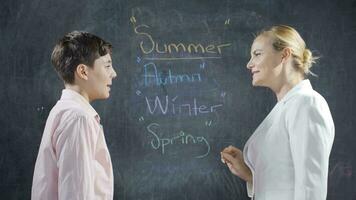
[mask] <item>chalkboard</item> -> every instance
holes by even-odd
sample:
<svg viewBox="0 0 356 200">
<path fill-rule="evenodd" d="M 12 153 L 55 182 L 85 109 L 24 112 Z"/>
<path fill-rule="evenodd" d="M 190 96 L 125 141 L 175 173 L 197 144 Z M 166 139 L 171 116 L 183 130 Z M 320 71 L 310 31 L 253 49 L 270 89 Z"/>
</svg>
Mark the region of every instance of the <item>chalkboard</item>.
<svg viewBox="0 0 356 200">
<path fill-rule="evenodd" d="M 283 0 L 259 1 L 222 0 L 218 1 L 176 1 L 110 0 L 105 2 L 97 1 L 17 1 L 4 0 L 0 6 L 0 65 L 2 69 L 0 84 L 1 126 L 0 149 L 0 199 L 30 199 L 33 170 L 45 122 L 50 110 L 59 98 L 63 85 L 50 64 L 50 54 L 57 39 L 73 30 L 84 30 L 95 34 L 112 43 L 114 47 L 112 59 L 119 76 L 113 82 L 110 99 L 93 103 L 101 118 L 113 164 L 115 199 L 132 200 L 167 200 L 197 199 L 212 200 L 248 199 L 244 181 L 231 174 L 225 165 L 220 162 L 220 150 L 229 145 L 234 145 L 242 149 L 245 142 L 277 102 L 271 91 L 263 88 L 252 88 L 251 78 L 246 67 L 254 34 L 263 28 L 276 24 L 287 24 L 296 28 L 316 55 L 321 57 L 312 70 L 319 77 L 310 77 L 313 87 L 328 101 L 336 127 L 335 141 L 330 159 L 328 193 L 328 200 L 356 200 L 355 184 L 356 150 L 354 91 L 356 87 L 355 75 L 356 9 L 356 1 L 302 1 L 295 2 Z"/>
</svg>

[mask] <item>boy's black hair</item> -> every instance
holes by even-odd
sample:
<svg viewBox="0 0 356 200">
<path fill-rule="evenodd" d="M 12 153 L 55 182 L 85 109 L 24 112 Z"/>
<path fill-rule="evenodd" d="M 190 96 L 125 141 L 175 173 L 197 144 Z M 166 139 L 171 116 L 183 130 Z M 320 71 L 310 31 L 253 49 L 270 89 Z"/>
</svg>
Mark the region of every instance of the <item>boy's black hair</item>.
<svg viewBox="0 0 356 200">
<path fill-rule="evenodd" d="M 74 31 L 67 34 L 57 42 L 52 53 L 51 57 L 51 61 L 56 71 L 65 83 L 74 84 L 74 73 L 76 69 L 79 64 L 84 64 L 90 67 L 93 67 L 94 61 L 98 58 L 112 52 L 112 45 L 99 37 L 90 33 L 82 31 Z"/>
</svg>

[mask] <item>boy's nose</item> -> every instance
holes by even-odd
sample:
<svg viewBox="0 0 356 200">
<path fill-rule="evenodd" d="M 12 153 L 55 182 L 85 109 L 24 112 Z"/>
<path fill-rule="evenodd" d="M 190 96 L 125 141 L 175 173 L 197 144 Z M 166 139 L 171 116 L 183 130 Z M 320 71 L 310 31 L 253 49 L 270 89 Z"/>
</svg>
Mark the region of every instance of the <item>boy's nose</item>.
<svg viewBox="0 0 356 200">
<path fill-rule="evenodd" d="M 117 76 L 117 74 L 115 70 L 113 68 L 112 78 L 116 78 Z"/>
</svg>

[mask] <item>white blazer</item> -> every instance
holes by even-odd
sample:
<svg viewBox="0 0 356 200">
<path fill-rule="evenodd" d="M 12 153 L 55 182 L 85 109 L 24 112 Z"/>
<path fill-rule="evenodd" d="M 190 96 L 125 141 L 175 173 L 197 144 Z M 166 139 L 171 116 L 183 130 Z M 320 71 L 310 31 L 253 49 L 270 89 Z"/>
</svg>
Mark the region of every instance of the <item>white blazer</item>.
<svg viewBox="0 0 356 200">
<path fill-rule="evenodd" d="M 276 105 L 255 131 L 245 145 L 243 152 L 245 162 L 252 172 L 253 178 L 253 184 L 247 184 L 247 189 L 248 195 L 256 200 L 325 200 L 327 195 L 327 186 L 329 157 L 334 138 L 334 123 L 327 103 L 322 96 L 313 90 L 309 80 L 304 80 L 289 91 Z"/>
</svg>

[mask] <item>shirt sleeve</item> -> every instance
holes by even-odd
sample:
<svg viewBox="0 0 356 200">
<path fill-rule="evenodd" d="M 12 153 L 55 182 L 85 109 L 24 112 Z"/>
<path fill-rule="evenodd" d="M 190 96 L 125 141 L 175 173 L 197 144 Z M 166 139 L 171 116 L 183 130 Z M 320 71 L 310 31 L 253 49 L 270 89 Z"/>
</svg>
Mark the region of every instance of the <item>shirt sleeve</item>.
<svg viewBox="0 0 356 200">
<path fill-rule="evenodd" d="M 248 197 L 252 198 L 254 195 L 254 186 L 252 181 L 252 183 L 250 182 L 246 182 L 247 192 Z"/>
<path fill-rule="evenodd" d="M 58 172 L 58 194 L 59 200 L 68 200 L 72 199 L 79 200 L 92 199 L 94 196 L 94 158 L 96 135 L 96 129 L 93 120 L 85 116 L 75 116 L 67 122 L 65 126 L 61 129 L 57 140 L 55 144 Z"/>
<path fill-rule="evenodd" d="M 254 182 L 255 184 L 254 177 L 254 170 L 251 168 L 249 163 L 247 159 L 247 146 L 245 146 L 243 152 L 244 162 L 246 165 L 251 171 L 252 178 L 252 182 L 246 182 L 247 194 L 251 199 L 254 195 Z"/>
<path fill-rule="evenodd" d="M 295 106 L 287 117 L 287 127 L 290 140 L 291 153 L 294 166 L 295 188 L 294 200 L 325 200 L 327 193 L 327 187 L 328 169 L 329 157 L 334 137 L 334 124 L 327 104 L 324 99 L 310 98 L 306 98 L 299 102 L 301 103 Z"/>
</svg>

